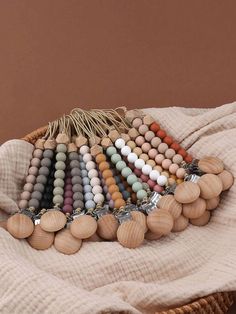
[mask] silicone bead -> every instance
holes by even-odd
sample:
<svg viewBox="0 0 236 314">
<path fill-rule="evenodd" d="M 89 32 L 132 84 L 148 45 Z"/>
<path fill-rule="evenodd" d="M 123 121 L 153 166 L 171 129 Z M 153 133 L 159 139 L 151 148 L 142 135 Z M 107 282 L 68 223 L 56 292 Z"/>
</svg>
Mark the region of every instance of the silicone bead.
<svg viewBox="0 0 236 314">
<path fill-rule="evenodd" d="M 132 184 L 138 181 L 136 180 L 138 180 L 136 175 L 132 174 L 127 177 L 127 181 L 129 185 L 134 185 Z"/>
<path fill-rule="evenodd" d="M 138 156 L 134 153 L 130 153 L 127 158 L 130 163 L 135 163 L 138 158 Z"/>
<path fill-rule="evenodd" d="M 167 144 L 169 147 L 173 142 L 173 141 L 172 137 L 168 136 L 167 136 L 163 138 L 163 142 Z"/>
<path fill-rule="evenodd" d="M 92 178 L 91 177 L 90 185 L 93 187 L 97 185 L 100 185 L 101 182 L 99 178 L 97 176 Z"/>
<path fill-rule="evenodd" d="M 170 159 L 165 159 L 162 161 L 162 165 L 163 169 L 167 169 L 166 170 L 170 168 L 168 167 L 170 167 L 172 163 Z"/>
<path fill-rule="evenodd" d="M 24 190 L 30 192 L 32 192 L 35 187 L 34 185 L 30 183 L 26 183 L 24 186 Z M 42 184 L 43 188 L 44 188 L 44 187 Z"/>
<path fill-rule="evenodd" d="M 21 199 L 24 200 L 29 200 L 31 195 L 31 193 L 27 191 L 25 191 L 21 193 Z"/>
<path fill-rule="evenodd" d="M 173 163 L 179 164 L 183 161 L 183 157 L 181 155 L 177 154 L 175 155 L 174 155 L 172 159 Z"/>
<path fill-rule="evenodd" d="M 41 166 L 50 167 L 51 165 L 51 159 L 47 158 L 43 158 L 41 161 Z"/>
<path fill-rule="evenodd" d="M 80 166 L 80 164 L 78 160 L 73 160 L 70 162 L 70 166 L 71 170 L 73 168 L 79 168 Z"/>
<path fill-rule="evenodd" d="M 96 194 L 104 192 L 103 191 L 102 187 L 99 185 L 95 185 L 92 189 L 93 194 L 95 195 Z"/>
<path fill-rule="evenodd" d="M 64 179 L 65 177 L 65 172 L 62 170 L 56 170 L 55 174 L 54 175 L 57 180 L 57 178 Z"/>
<path fill-rule="evenodd" d="M 161 130 L 157 131 L 156 135 L 160 138 L 163 139 L 165 136 L 166 138 L 166 132 L 165 131 L 160 129 Z"/>
<path fill-rule="evenodd" d="M 28 206 L 30 207 L 34 207 L 32 208 L 38 209 L 40 204 L 39 202 L 40 201 L 36 199 L 32 199 L 28 202 Z"/>
<path fill-rule="evenodd" d="M 147 141 L 149 142 L 155 137 L 155 133 L 152 131 L 148 131 L 144 134 L 146 135 L 144 136 Z"/>
<path fill-rule="evenodd" d="M 122 169 L 126 167 L 126 163 L 125 162 L 121 160 L 122 161 L 118 161 L 116 164 L 116 168 L 118 171 L 122 171 Z"/>
<path fill-rule="evenodd" d="M 67 146 L 64 144 L 58 144 L 56 148 L 57 153 L 65 153 L 67 150 Z"/>
<path fill-rule="evenodd" d="M 123 168 L 121 172 L 122 176 L 126 178 L 130 175 L 132 174 L 132 170 L 128 167 L 124 167 L 126 168 Z"/>
<path fill-rule="evenodd" d="M 55 187 L 53 191 L 53 194 L 56 195 L 63 195 L 64 193 L 64 192 L 63 188 L 59 187 Z"/>
<path fill-rule="evenodd" d="M 59 161 L 55 163 L 55 169 L 58 170 L 65 170 L 66 166 L 64 162 L 60 161 Z"/>
<path fill-rule="evenodd" d="M 146 196 L 147 198 L 147 192 L 146 191 L 142 189 L 143 190 L 139 190 L 137 193 L 137 196 L 138 200 L 143 200 Z"/>
<path fill-rule="evenodd" d="M 89 171 L 96 168 L 96 166 L 95 162 L 91 161 L 88 161 L 86 164 L 86 170 Z"/>
<path fill-rule="evenodd" d="M 37 183 L 46 184 L 47 180 L 47 177 L 44 175 L 38 175 L 36 180 L 35 176 L 32 176 L 33 179 L 34 177 L 34 181 L 32 182 L 28 182 L 30 183 L 32 183 L 32 185 L 35 181 L 35 179 Z M 27 176 L 26 181 L 27 183 L 28 181 L 27 182 L 27 178 L 30 176 Z"/>
<path fill-rule="evenodd" d="M 62 195 L 55 195 L 53 198 L 53 203 L 55 204 L 59 204 L 59 205 L 63 204 L 64 199 Z"/>
<path fill-rule="evenodd" d="M 60 152 L 56 154 L 56 160 L 59 161 L 66 161 L 66 155 L 67 154 Z"/>
<path fill-rule="evenodd" d="M 90 201 L 86 201 L 85 206 L 86 209 L 91 209 L 95 208 L 96 205 L 94 201 L 92 200 L 88 200 Z"/>
<path fill-rule="evenodd" d="M 157 154 L 157 150 L 154 148 L 153 148 L 149 150 L 148 153 L 149 158 L 153 159 L 154 160 Z"/>
<path fill-rule="evenodd" d="M 80 200 L 76 200 L 75 202 L 74 200 L 73 206 L 75 209 L 79 208 L 83 209 L 84 207 L 84 202 Z"/>
<path fill-rule="evenodd" d="M 97 203 L 103 203 L 104 201 L 104 195 L 100 193 L 97 193 L 94 197 L 94 202 Z"/>
<path fill-rule="evenodd" d="M 122 160 L 121 156 L 118 154 L 113 154 L 111 157 L 111 159 L 112 163 L 116 164 L 118 162 Z"/>
<path fill-rule="evenodd" d="M 176 152 L 180 149 L 180 145 L 178 143 L 174 142 L 173 142 L 170 147 L 171 148 L 173 148 Z"/>
<path fill-rule="evenodd" d="M 164 159 L 164 156 L 162 154 L 158 154 L 157 156 L 156 154 L 155 161 L 157 164 L 161 164 Z"/>
<path fill-rule="evenodd" d="M 97 164 L 99 164 L 104 161 L 106 161 L 106 156 L 103 154 L 98 154 L 95 158 Z"/>
<path fill-rule="evenodd" d="M 136 146 L 136 145 L 134 141 L 128 141 L 127 144 L 131 149 L 132 151 Z"/>
<path fill-rule="evenodd" d="M 89 185 L 90 183 L 90 179 L 88 177 L 84 177 L 82 180 L 82 184 L 85 185 Z M 92 179 L 93 179 L 93 178 L 92 177 Z"/>
<path fill-rule="evenodd" d="M 79 161 L 79 156 L 77 152 L 70 152 L 68 156 L 69 156 L 69 160 L 71 161 L 75 160 Z"/>
<path fill-rule="evenodd" d="M 160 175 L 157 180 L 157 182 L 160 186 L 164 186 L 167 182 L 167 178 L 165 176 L 161 175 Z"/>
<path fill-rule="evenodd" d="M 82 184 L 82 179 L 78 174 L 77 176 L 73 176 L 71 182 L 73 185 L 76 184 Z"/>
<path fill-rule="evenodd" d="M 84 145 L 80 147 L 79 151 L 81 155 L 83 155 L 89 152 L 90 149 L 89 148 L 87 145 Z"/>
<path fill-rule="evenodd" d="M 150 130 L 154 132 L 157 132 L 160 128 L 159 124 L 158 124 L 155 122 L 153 122 L 150 126 Z"/>
<path fill-rule="evenodd" d="M 132 188 L 133 191 L 137 193 L 139 190 L 142 190 L 142 183 L 138 182 L 134 182 L 136 183 L 133 183 Z"/>
<path fill-rule="evenodd" d="M 91 180 L 93 177 L 97 177 L 98 175 L 98 171 L 95 169 L 91 169 L 90 171 L 89 169 L 88 176 Z M 106 169 L 105 171 L 107 171 Z"/>
<path fill-rule="evenodd" d="M 44 166 L 40 168 L 38 172 L 41 176 L 42 175 L 48 176 L 49 174 L 49 169 L 46 167 Z"/>
<path fill-rule="evenodd" d="M 137 129 L 137 127 L 138 129 L 140 125 L 141 127 L 142 123 L 142 119 L 138 118 L 135 118 L 132 122 L 132 126 Z"/>
<path fill-rule="evenodd" d="M 152 167 L 151 166 L 146 164 L 146 165 L 143 166 L 142 169 L 143 174 L 148 175 L 149 175 L 152 170 Z"/>
<path fill-rule="evenodd" d="M 135 144 L 136 142 L 137 146 L 142 146 L 145 142 L 145 138 L 144 137 L 140 135 L 141 136 L 138 136 L 135 140 Z"/>
<path fill-rule="evenodd" d="M 159 137 L 155 137 L 151 140 L 151 144 L 153 148 L 157 148 L 160 144 L 161 143 L 161 139 Z"/>
<path fill-rule="evenodd" d="M 172 159 L 175 155 L 175 151 L 173 149 L 169 148 L 170 149 L 167 149 L 165 153 L 165 157 L 168 159 Z"/>
<path fill-rule="evenodd" d="M 43 151 L 40 149 L 35 149 L 33 153 L 33 157 L 40 158 L 41 159 L 43 155 Z"/>
<path fill-rule="evenodd" d="M 124 139 L 120 138 L 116 140 L 115 143 L 116 148 L 121 149 L 123 149 L 121 148 L 125 146 L 125 142 Z"/>
<path fill-rule="evenodd" d="M 84 197 L 82 193 L 82 188 L 81 191 L 75 192 L 67 191 L 65 194 L 65 198 L 66 196 L 66 194 L 69 193 L 68 196 L 69 197 L 73 197 L 74 200 L 79 200 L 83 201 Z M 85 192 L 84 192 L 85 194 L 87 193 Z"/>
<path fill-rule="evenodd" d="M 89 163 L 87 162 L 92 161 L 92 157 L 90 153 L 87 153 L 83 155 L 83 160 L 85 163 Z"/>
<path fill-rule="evenodd" d="M 93 193 L 89 192 L 87 193 L 85 193 L 84 196 L 84 200 L 86 201 L 93 200 L 94 196 Z"/>
<path fill-rule="evenodd" d="M 142 169 L 142 168 L 145 164 L 144 160 L 140 159 L 137 159 L 135 162 L 135 167 L 138 169 Z"/>
<path fill-rule="evenodd" d="M 31 161 L 31 166 L 38 167 L 40 166 L 41 162 L 42 161 L 38 158 L 33 158 Z"/>
<path fill-rule="evenodd" d="M 160 176 L 160 172 L 156 170 L 152 170 L 149 175 L 151 180 L 152 180 L 156 181 L 159 176 Z"/>
<path fill-rule="evenodd" d="M 138 129 L 139 133 L 143 135 L 149 130 L 148 126 L 144 124 L 142 124 Z"/>
<path fill-rule="evenodd" d="M 127 146 L 122 147 L 121 152 L 122 155 L 124 156 L 128 156 L 131 152 L 131 148 L 130 147 L 126 145 Z"/>
<path fill-rule="evenodd" d="M 126 205 L 125 201 L 122 199 L 118 199 L 114 201 L 114 206 L 115 208 L 119 208 Z"/>
<path fill-rule="evenodd" d="M 115 147 L 113 146 L 109 147 L 108 148 L 106 151 L 106 154 L 110 157 L 115 154 L 117 153 L 117 151 Z"/>
</svg>

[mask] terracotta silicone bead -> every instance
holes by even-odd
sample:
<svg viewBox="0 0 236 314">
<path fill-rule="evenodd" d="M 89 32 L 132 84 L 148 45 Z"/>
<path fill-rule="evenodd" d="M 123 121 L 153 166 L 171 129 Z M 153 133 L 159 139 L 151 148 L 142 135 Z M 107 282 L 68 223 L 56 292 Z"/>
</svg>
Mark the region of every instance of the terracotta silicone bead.
<svg viewBox="0 0 236 314">
<path fill-rule="evenodd" d="M 106 179 L 113 176 L 113 174 L 111 170 L 109 169 L 107 169 L 103 171 L 102 174 L 103 178 Z"/>
<path fill-rule="evenodd" d="M 145 142 L 145 138 L 142 136 L 138 136 L 135 140 L 136 145 L 141 147 Z"/>
<path fill-rule="evenodd" d="M 173 142 L 173 141 L 172 137 L 168 136 L 167 136 L 163 138 L 163 142 L 167 144 L 169 147 Z"/>
<path fill-rule="evenodd" d="M 144 143 L 141 147 L 141 148 L 144 153 L 149 153 L 147 152 L 151 149 L 151 145 L 150 144 L 146 142 L 147 143 Z"/>
<path fill-rule="evenodd" d="M 135 118 L 132 122 L 132 126 L 137 129 L 142 125 L 142 119 L 139 118 Z"/>
<path fill-rule="evenodd" d="M 154 132 L 155 132 L 159 131 L 160 127 L 159 124 L 158 124 L 155 122 L 150 125 L 150 130 Z"/>
<path fill-rule="evenodd" d="M 160 130 L 156 132 L 156 134 L 159 138 L 164 139 L 162 138 L 166 137 L 166 132 L 165 131 L 160 129 Z"/>
<path fill-rule="evenodd" d="M 190 163 L 191 163 L 193 159 L 191 155 L 188 155 L 184 158 L 185 162 Z"/>
<path fill-rule="evenodd" d="M 179 149 L 177 153 L 183 157 L 184 159 L 187 155 L 186 149 L 185 151 L 182 147 L 181 149 Z"/>
<path fill-rule="evenodd" d="M 141 135 L 145 135 L 145 134 L 149 129 L 147 125 L 143 124 L 138 128 L 138 130 Z"/>
<path fill-rule="evenodd" d="M 151 144 L 153 148 L 157 148 L 161 142 L 161 139 L 159 137 L 155 137 L 151 140 Z"/>
<path fill-rule="evenodd" d="M 116 182 L 114 178 L 115 177 L 108 177 L 105 181 L 105 183 L 108 187 L 112 185 L 116 184 Z"/>
<path fill-rule="evenodd" d="M 150 142 L 155 136 L 155 133 L 151 131 L 147 131 L 149 132 L 146 132 L 145 136 L 144 136 L 146 141 Z"/>
<path fill-rule="evenodd" d="M 115 184 L 108 186 L 108 191 L 111 195 L 115 192 L 119 192 L 119 187 Z"/>
<path fill-rule="evenodd" d="M 197 200 L 191 203 L 187 204 L 183 204 L 183 215 L 187 218 L 193 219 L 198 218 L 202 216 L 206 209 L 206 203 L 204 199 L 200 198 L 197 199 Z"/>
<path fill-rule="evenodd" d="M 126 203 L 121 197 L 120 199 L 116 199 L 114 202 L 114 206 L 115 208 L 119 208 L 126 205 Z"/>
<path fill-rule="evenodd" d="M 105 170 L 110 168 L 110 166 L 108 162 L 104 161 L 100 162 L 98 167 L 101 172 L 103 172 Z"/>
<path fill-rule="evenodd" d="M 175 150 L 176 152 L 180 149 L 180 145 L 178 144 L 179 143 L 173 142 L 170 147 L 171 148 Z"/>
<path fill-rule="evenodd" d="M 106 156 L 103 154 L 98 154 L 95 159 L 96 161 L 96 163 L 100 164 L 102 162 L 106 161 Z"/>
</svg>

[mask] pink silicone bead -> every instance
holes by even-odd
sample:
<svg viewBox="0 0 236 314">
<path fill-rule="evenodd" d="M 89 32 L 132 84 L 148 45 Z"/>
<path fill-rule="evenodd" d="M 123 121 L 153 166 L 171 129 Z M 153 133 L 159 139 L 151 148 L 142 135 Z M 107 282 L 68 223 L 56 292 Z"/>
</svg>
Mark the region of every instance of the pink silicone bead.
<svg viewBox="0 0 236 314">
<path fill-rule="evenodd" d="M 171 159 L 175 156 L 175 152 L 174 149 L 170 148 L 166 150 L 165 155 L 166 158 Z"/>
<path fill-rule="evenodd" d="M 28 206 L 28 201 L 26 200 L 21 200 L 19 203 L 19 208 L 22 209 L 26 209 Z"/>
<path fill-rule="evenodd" d="M 128 163 L 128 167 L 132 169 L 130 170 L 134 170 L 135 168 L 134 164 L 130 163 Z"/>
<path fill-rule="evenodd" d="M 21 199 L 23 200 L 27 200 L 28 201 L 30 199 L 31 193 L 27 191 L 25 191 L 21 193 Z"/>
<path fill-rule="evenodd" d="M 38 158 L 33 158 L 31 161 L 31 166 L 38 167 L 40 166 L 41 160 Z"/>
<path fill-rule="evenodd" d="M 139 118 L 135 118 L 132 122 L 132 126 L 137 129 L 142 125 L 142 119 Z"/>
<path fill-rule="evenodd" d="M 147 182 L 149 180 L 149 176 L 142 174 L 140 177 L 140 178 L 143 182 Z"/>
<path fill-rule="evenodd" d="M 67 184 L 71 184 L 72 182 L 71 178 L 66 178 L 65 184 L 66 183 Z"/>
<path fill-rule="evenodd" d="M 144 153 L 149 153 L 147 152 L 151 149 L 151 145 L 150 144 L 146 142 L 147 143 L 144 143 L 141 147 L 141 148 Z"/>
<path fill-rule="evenodd" d="M 147 183 L 152 190 L 156 184 L 156 182 L 150 179 L 147 181 Z"/>
<path fill-rule="evenodd" d="M 26 182 L 29 183 L 34 184 L 36 180 L 36 177 L 33 175 L 28 175 L 26 178 Z"/>
<path fill-rule="evenodd" d="M 162 154 L 158 154 L 157 156 L 156 154 L 155 160 L 157 164 L 161 165 L 163 160 L 164 160 L 164 156 Z"/>
<path fill-rule="evenodd" d="M 142 174 L 142 173 L 141 169 L 139 169 L 135 168 L 134 170 L 134 174 L 136 174 L 139 178 Z"/>
<path fill-rule="evenodd" d="M 29 168 L 28 172 L 31 176 L 32 175 L 36 176 L 38 173 L 38 168 L 34 166 L 33 166 Z"/>
<path fill-rule="evenodd" d="M 138 130 L 141 135 L 145 135 L 145 134 L 149 129 L 147 125 L 142 124 L 139 128 Z"/>
<path fill-rule="evenodd" d="M 154 160 L 157 155 L 158 154 L 156 149 L 154 148 L 153 148 L 149 150 L 148 154 L 151 160 L 152 158 Z"/>
<path fill-rule="evenodd" d="M 33 184 L 29 183 L 27 183 L 25 184 L 23 190 L 24 188 L 24 191 L 32 192 L 33 190 L 33 186 L 34 188 Z"/>
<path fill-rule="evenodd" d="M 135 140 L 136 145 L 141 147 L 145 142 L 145 140 L 143 136 L 138 136 Z"/>
<path fill-rule="evenodd" d="M 176 174 L 177 178 L 181 179 L 184 178 L 184 177 L 186 173 L 185 169 L 181 168 L 179 168 L 176 172 Z"/>
<path fill-rule="evenodd" d="M 169 168 L 169 171 L 171 174 L 175 174 L 176 172 L 179 168 L 179 166 L 178 165 L 173 163 L 174 164 L 171 164 Z"/>
<path fill-rule="evenodd" d="M 153 189 L 155 192 L 161 193 L 164 189 L 164 188 L 159 185 L 155 185 Z"/>
<path fill-rule="evenodd" d="M 162 165 L 163 169 L 167 169 L 165 170 L 169 169 L 169 168 L 172 163 L 170 159 L 165 159 L 162 161 Z"/>
<path fill-rule="evenodd" d="M 34 149 L 33 156 L 33 157 L 40 158 L 41 159 L 43 155 L 43 151 L 40 149 L 36 149 L 35 151 Z"/>
<path fill-rule="evenodd" d="M 161 143 L 160 145 L 159 143 L 158 149 L 159 153 L 166 153 L 164 152 L 168 149 L 168 145 L 165 143 Z"/>
<path fill-rule="evenodd" d="M 146 141 L 150 142 L 155 136 L 154 132 L 150 131 L 148 131 L 147 133 L 146 131 L 144 138 L 145 136 Z"/>
<path fill-rule="evenodd" d="M 161 142 L 161 139 L 158 137 L 154 137 L 151 141 L 151 143 L 152 147 L 157 148 Z"/>
</svg>

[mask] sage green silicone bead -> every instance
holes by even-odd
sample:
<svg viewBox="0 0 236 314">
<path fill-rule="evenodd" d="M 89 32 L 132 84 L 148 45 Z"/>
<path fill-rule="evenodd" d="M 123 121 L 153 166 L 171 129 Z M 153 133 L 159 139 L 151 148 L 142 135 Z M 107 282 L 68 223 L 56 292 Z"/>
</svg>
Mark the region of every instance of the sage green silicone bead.
<svg viewBox="0 0 236 314">
<path fill-rule="evenodd" d="M 115 147 L 113 146 L 111 146 L 107 148 L 106 153 L 106 154 L 110 157 L 115 154 L 117 153 L 117 151 Z"/>
<path fill-rule="evenodd" d="M 67 154 L 60 152 L 56 154 L 56 160 L 59 161 L 66 161 L 66 155 Z"/>
<path fill-rule="evenodd" d="M 122 176 L 126 178 L 130 175 L 132 174 L 132 170 L 128 167 L 124 167 L 126 168 L 123 168 L 121 172 Z"/>
<path fill-rule="evenodd" d="M 55 164 L 55 169 L 58 170 L 65 170 L 66 166 L 65 162 L 61 161 L 57 161 Z"/>
<path fill-rule="evenodd" d="M 60 178 L 56 178 L 58 179 L 55 179 L 54 184 L 55 187 L 59 187 L 63 188 L 64 186 L 64 180 Z"/>
<path fill-rule="evenodd" d="M 138 199 L 139 200 L 143 200 L 146 196 L 147 198 L 147 192 L 144 190 L 142 189 L 138 191 L 136 195 Z"/>
<path fill-rule="evenodd" d="M 135 182 L 132 186 L 132 190 L 136 193 L 141 190 L 143 190 L 143 188 L 142 183 L 138 182 Z"/>
<path fill-rule="evenodd" d="M 63 195 L 64 193 L 64 189 L 60 187 L 55 187 L 53 191 L 53 194 L 56 195 Z"/>
<path fill-rule="evenodd" d="M 59 152 L 65 153 L 67 150 L 67 146 L 64 144 L 58 144 L 56 148 L 56 151 Z"/>
<path fill-rule="evenodd" d="M 132 186 L 135 182 L 137 182 L 138 179 L 136 175 L 134 174 L 130 174 L 127 178 L 127 180 L 128 184 Z"/>
<path fill-rule="evenodd" d="M 55 179 L 60 178 L 60 179 L 64 179 L 65 177 L 65 172 L 62 170 L 56 170 L 55 174 L 54 175 Z"/>
<path fill-rule="evenodd" d="M 116 164 L 116 169 L 121 172 L 123 168 L 124 169 L 126 167 L 126 163 L 125 162 L 121 160 L 122 161 L 118 161 Z"/>
<path fill-rule="evenodd" d="M 55 195 L 53 198 L 53 203 L 56 204 L 62 205 L 64 200 L 63 196 L 61 195 Z"/>
<path fill-rule="evenodd" d="M 111 156 L 111 160 L 113 164 L 115 164 L 123 159 L 121 157 L 119 154 L 114 154 Z"/>
</svg>

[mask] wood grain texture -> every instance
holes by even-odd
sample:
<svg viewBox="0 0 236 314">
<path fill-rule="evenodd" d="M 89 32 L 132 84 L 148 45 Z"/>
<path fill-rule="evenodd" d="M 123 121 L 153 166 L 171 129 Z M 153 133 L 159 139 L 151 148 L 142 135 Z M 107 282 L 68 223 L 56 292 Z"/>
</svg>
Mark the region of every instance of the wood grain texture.
<svg viewBox="0 0 236 314">
<path fill-rule="evenodd" d="M 10 234 L 14 237 L 20 239 L 26 238 L 30 236 L 32 234 L 34 229 L 34 225 L 31 219 L 27 216 L 23 214 L 16 213 L 7 220 L 7 229 Z"/>
</svg>

